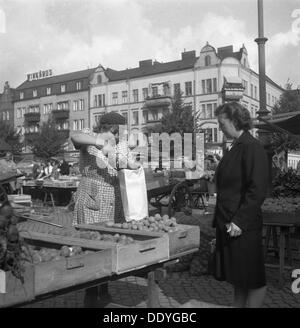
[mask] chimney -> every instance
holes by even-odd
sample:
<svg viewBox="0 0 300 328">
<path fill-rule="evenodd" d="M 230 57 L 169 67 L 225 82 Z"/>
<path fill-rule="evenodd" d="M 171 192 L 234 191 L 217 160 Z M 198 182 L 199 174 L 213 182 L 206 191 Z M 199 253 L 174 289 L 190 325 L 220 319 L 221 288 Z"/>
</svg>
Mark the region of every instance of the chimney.
<svg viewBox="0 0 300 328">
<path fill-rule="evenodd" d="M 233 52 L 233 46 L 231 45 L 229 46 L 221 47 L 216 50 L 218 50 L 218 54 L 222 53 L 223 54 L 232 54 Z"/>
<path fill-rule="evenodd" d="M 139 67 L 142 68 L 147 68 L 152 67 L 152 59 L 148 59 L 148 60 L 139 61 Z"/>
<path fill-rule="evenodd" d="M 182 52 L 182 60 L 190 59 L 195 58 L 196 58 L 196 51 L 194 50 L 190 51 L 186 51 Z"/>
</svg>

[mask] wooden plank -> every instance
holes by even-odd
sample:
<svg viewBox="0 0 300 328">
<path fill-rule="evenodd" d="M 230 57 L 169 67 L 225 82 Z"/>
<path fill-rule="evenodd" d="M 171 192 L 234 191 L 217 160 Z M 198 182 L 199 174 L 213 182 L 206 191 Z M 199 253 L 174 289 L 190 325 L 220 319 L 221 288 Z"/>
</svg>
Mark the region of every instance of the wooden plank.
<svg viewBox="0 0 300 328">
<path fill-rule="evenodd" d="M 0 293 L 0 307 L 6 307 L 25 302 L 33 300 L 35 296 L 35 285 L 34 281 L 35 275 L 34 266 L 29 264 L 25 264 L 24 281 L 24 285 L 20 280 L 13 276 L 11 272 L 5 272 L 0 269 L 1 275 L 0 273 L 1 280 L 0 284 L 2 285 L 2 290 Z"/>
</svg>

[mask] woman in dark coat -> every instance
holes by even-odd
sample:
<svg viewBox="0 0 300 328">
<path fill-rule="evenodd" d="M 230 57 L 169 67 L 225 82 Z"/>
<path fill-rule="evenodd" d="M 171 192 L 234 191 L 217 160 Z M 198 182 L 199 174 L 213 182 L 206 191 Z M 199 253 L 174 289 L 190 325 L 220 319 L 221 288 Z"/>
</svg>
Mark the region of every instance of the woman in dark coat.
<svg viewBox="0 0 300 328">
<path fill-rule="evenodd" d="M 262 242 L 262 221 L 261 206 L 266 196 L 268 185 L 268 161 L 263 146 L 248 132 L 251 128 L 251 119 L 248 110 L 238 103 L 232 102 L 220 106 L 216 109 L 216 113 L 220 128 L 226 137 L 233 140 L 231 149 L 225 154 L 220 162 L 216 173 L 217 199 L 214 217 L 214 226 L 216 230 L 216 264 L 215 279 L 224 280 L 232 284 L 235 290 L 234 306 L 239 307 L 260 307 L 263 303 L 266 291 L 266 284 Z"/>
</svg>

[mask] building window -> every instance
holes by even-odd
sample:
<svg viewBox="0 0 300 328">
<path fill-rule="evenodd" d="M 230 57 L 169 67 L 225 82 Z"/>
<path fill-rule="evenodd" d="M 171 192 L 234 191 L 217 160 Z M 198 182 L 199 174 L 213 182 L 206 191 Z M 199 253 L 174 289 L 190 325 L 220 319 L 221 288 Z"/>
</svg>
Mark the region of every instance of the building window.
<svg viewBox="0 0 300 328">
<path fill-rule="evenodd" d="M 206 57 L 205 55 L 205 66 L 210 66 L 211 64 L 211 58 L 208 54 Z"/>
<path fill-rule="evenodd" d="M 143 119 L 142 123 L 145 124 L 148 122 L 148 110 L 143 110 Z"/>
<path fill-rule="evenodd" d="M 213 78 L 213 91 L 214 93 L 217 92 L 217 79 L 215 78 Z"/>
<path fill-rule="evenodd" d="M 243 60 L 243 64 L 246 68 L 246 58 L 244 58 Z"/>
<path fill-rule="evenodd" d="M 139 123 L 139 111 L 137 110 L 135 111 L 133 111 L 132 114 L 132 125 L 138 125 Z"/>
<path fill-rule="evenodd" d="M 77 91 L 81 90 L 82 84 L 80 81 L 78 82 L 76 82 L 76 89 Z"/>
<path fill-rule="evenodd" d="M 22 109 L 21 108 L 17 108 L 16 114 L 16 118 L 18 119 L 22 117 Z"/>
<path fill-rule="evenodd" d="M 53 104 L 51 103 L 47 104 L 44 104 L 43 109 L 43 114 L 46 115 L 50 113 L 53 109 Z"/>
<path fill-rule="evenodd" d="M 37 89 L 33 89 L 33 97 L 37 97 Z"/>
<path fill-rule="evenodd" d="M 61 84 L 61 93 L 64 93 L 66 89 L 66 88 L 65 84 Z"/>
<path fill-rule="evenodd" d="M 253 97 L 253 84 L 251 84 L 250 87 L 250 95 L 252 99 Z"/>
<path fill-rule="evenodd" d="M 212 128 L 208 128 L 204 130 L 205 140 L 206 143 L 211 143 L 213 140 L 213 133 Z"/>
<path fill-rule="evenodd" d="M 29 106 L 28 111 L 28 113 L 39 113 L 40 111 L 39 105 L 31 105 L 33 106 Z"/>
<path fill-rule="evenodd" d="M 158 95 L 158 87 L 157 86 L 153 86 L 152 89 L 152 97 L 157 97 Z"/>
<path fill-rule="evenodd" d="M 84 110 L 84 99 L 80 99 L 79 102 L 79 110 L 82 111 Z"/>
<path fill-rule="evenodd" d="M 100 95 L 95 95 L 94 98 L 94 107 L 99 107 L 97 106 L 101 107 L 105 106 L 105 94 L 98 94 Z"/>
<path fill-rule="evenodd" d="M 218 129 L 216 128 L 213 129 L 214 133 L 214 140 L 213 138 L 214 142 L 218 142 Z"/>
<path fill-rule="evenodd" d="M 126 111 L 122 112 L 121 111 L 121 115 L 125 118 L 125 124 L 128 124 L 128 112 Z"/>
<path fill-rule="evenodd" d="M 126 91 L 122 91 L 122 103 L 127 103 L 128 101 L 128 92 Z"/>
<path fill-rule="evenodd" d="M 24 92 L 20 92 L 20 99 L 24 99 Z"/>
<path fill-rule="evenodd" d="M 257 86 L 254 86 L 254 97 L 256 100 L 258 95 L 257 94 Z"/>
<path fill-rule="evenodd" d="M 60 110 L 68 110 L 69 108 L 69 106 L 68 101 L 64 101 L 66 102 L 61 102 L 57 103 L 57 109 Z"/>
<path fill-rule="evenodd" d="M 212 93 L 212 80 L 211 79 L 207 79 L 206 82 L 206 90 L 207 92 L 205 93 Z"/>
<path fill-rule="evenodd" d="M 206 92 L 206 85 L 205 80 L 203 80 L 201 81 L 202 87 L 202 94 L 205 94 Z"/>
<path fill-rule="evenodd" d="M 112 95 L 112 103 L 113 105 L 118 104 L 118 92 L 113 92 Z"/>
<path fill-rule="evenodd" d="M 268 92 L 267 97 L 267 104 L 270 105 L 270 94 Z"/>
<path fill-rule="evenodd" d="M 3 121 L 6 120 L 6 112 L 2 112 L 2 119 Z"/>
<path fill-rule="evenodd" d="M 181 92 L 180 83 L 176 83 L 175 85 L 174 83 L 174 95 L 179 95 Z"/>
<path fill-rule="evenodd" d="M 101 113 L 99 114 L 95 114 L 94 117 L 94 125 L 96 126 L 100 123 L 101 119 L 101 116 L 105 113 Z"/>
<path fill-rule="evenodd" d="M 150 117 L 151 117 L 150 121 L 158 121 L 158 110 L 156 109 L 152 109 L 150 112 Z"/>
<path fill-rule="evenodd" d="M 246 80 L 242 80 L 242 84 L 244 88 L 244 94 L 247 95 L 248 95 L 248 82 Z"/>
<path fill-rule="evenodd" d="M 206 114 L 206 118 L 211 119 L 213 116 L 213 109 L 212 104 L 207 104 Z"/>
<path fill-rule="evenodd" d="M 97 77 L 97 83 L 100 84 L 102 83 L 102 77 L 103 76 L 99 75 Z"/>
<path fill-rule="evenodd" d="M 46 90 L 46 95 L 51 95 L 51 87 L 47 87 Z"/>
<path fill-rule="evenodd" d="M 83 130 L 84 128 L 84 119 L 77 119 L 79 120 L 74 120 L 73 123 L 73 130 L 76 131 Z"/>
<path fill-rule="evenodd" d="M 185 82 L 185 92 L 186 96 L 188 96 L 192 95 L 192 83 L 190 80 L 189 82 Z"/>
<path fill-rule="evenodd" d="M 138 89 L 134 89 L 133 92 L 133 100 L 134 102 L 138 102 L 139 101 L 138 96 Z"/>
<path fill-rule="evenodd" d="M 144 88 L 142 89 L 143 95 L 143 99 L 146 100 L 148 96 L 149 90 L 148 92 L 148 88 Z"/>
</svg>

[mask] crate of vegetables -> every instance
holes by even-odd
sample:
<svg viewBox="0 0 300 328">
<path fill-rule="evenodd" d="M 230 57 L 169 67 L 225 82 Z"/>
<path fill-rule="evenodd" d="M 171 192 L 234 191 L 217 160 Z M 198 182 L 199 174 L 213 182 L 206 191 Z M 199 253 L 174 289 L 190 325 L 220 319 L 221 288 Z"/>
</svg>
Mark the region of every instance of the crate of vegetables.
<svg viewBox="0 0 300 328">
<path fill-rule="evenodd" d="M 92 244 L 79 246 L 76 240 L 69 240 L 61 236 L 57 237 L 49 234 L 34 232 L 29 234 L 21 233 L 26 243 L 23 249 L 24 254 L 29 261 L 34 265 L 34 287 L 36 296 L 95 280 L 111 275 L 112 271 L 112 250 L 109 248 L 101 248 Z"/>
<path fill-rule="evenodd" d="M 104 250 L 109 249 L 111 252 L 111 272 L 119 274 L 163 261 L 169 259 L 168 241 L 166 236 L 146 236 L 148 235 L 134 236 L 123 231 L 120 234 L 112 230 L 104 231 L 96 229 L 91 225 L 87 225 L 79 226 L 75 229 L 52 229 L 51 233 L 39 231 L 33 231 L 28 224 L 28 229 L 26 229 L 26 222 L 22 223 L 23 231 L 22 235 L 26 236 L 30 235 L 31 239 L 56 242 L 58 243 L 62 242 L 68 245 L 74 245 L 86 248 Z"/>
<path fill-rule="evenodd" d="M 167 243 L 169 258 L 174 258 L 178 256 L 178 254 L 190 253 L 198 250 L 200 243 L 200 230 L 199 226 L 177 224 L 175 217 L 170 217 L 166 215 L 155 214 L 155 216 L 150 216 L 139 221 L 134 221 L 123 223 L 124 224 L 118 223 L 108 222 L 104 225 L 93 225 L 93 229 L 94 229 L 102 233 L 106 233 L 125 234 L 134 238 L 142 238 L 139 236 L 166 237 L 167 239 Z M 91 229 L 91 226 L 83 225 L 78 225 L 79 228 L 87 228 Z"/>
</svg>

